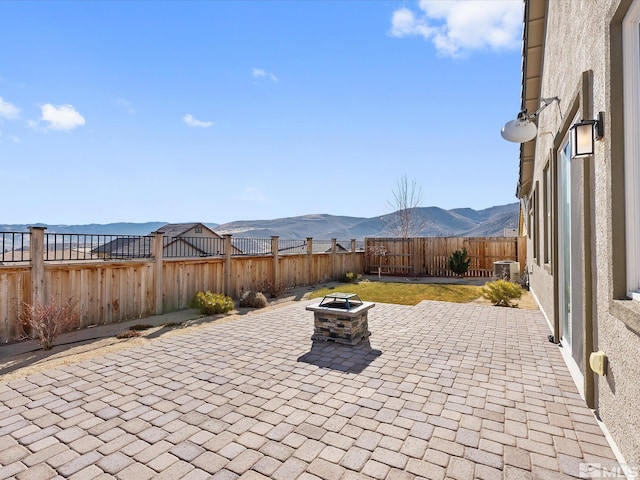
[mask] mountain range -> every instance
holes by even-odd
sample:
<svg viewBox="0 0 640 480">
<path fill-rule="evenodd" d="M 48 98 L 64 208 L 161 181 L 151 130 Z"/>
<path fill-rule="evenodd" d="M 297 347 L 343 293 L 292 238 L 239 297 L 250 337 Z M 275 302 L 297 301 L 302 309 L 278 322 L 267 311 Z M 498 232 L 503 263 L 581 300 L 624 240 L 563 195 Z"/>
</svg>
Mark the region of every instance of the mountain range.
<svg viewBox="0 0 640 480">
<path fill-rule="evenodd" d="M 361 240 L 367 237 L 378 237 L 393 236 L 389 227 L 394 213 L 370 218 L 315 214 L 266 220 L 237 221 L 221 224 L 202 222 L 218 234 L 231 234 L 236 237 L 253 238 L 267 238 L 276 235 L 283 239 L 303 239 L 309 237 L 320 239 L 336 238 L 342 240 L 352 239 Z M 478 237 L 503 236 L 506 229 L 517 229 L 519 220 L 519 203 L 513 203 L 480 210 L 465 208 L 447 210 L 437 207 L 420 207 L 415 210 L 417 222 L 424 227 L 417 236 L 453 236 Z M 0 225 L 0 232 L 26 232 L 30 226 L 47 227 L 47 233 L 120 235 L 145 235 L 157 230 L 168 222 L 88 224 L 82 225 L 8 224 Z"/>
<path fill-rule="evenodd" d="M 394 236 L 390 230 L 390 226 L 394 213 L 371 218 L 336 216 L 325 214 L 300 216 L 271 220 L 236 221 L 216 226 L 215 231 L 220 234 L 228 233 L 238 237 L 267 238 L 275 234 L 285 239 L 302 239 L 308 237 L 323 239 L 337 238 L 342 240 L 351 239 L 361 240 L 367 237 L 377 237 Z M 415 210 L 416 223 L 424 226 L 417 236 L 452 236 L 456 237 L 465 236 L 482 237 L 503 236 L 506 229 L 517 229 L 519 220 L 519 203 L 508 204 L 480 210 L 466 208 L 447 210 L 436 207 L 420 207 Z"/>
</svg>

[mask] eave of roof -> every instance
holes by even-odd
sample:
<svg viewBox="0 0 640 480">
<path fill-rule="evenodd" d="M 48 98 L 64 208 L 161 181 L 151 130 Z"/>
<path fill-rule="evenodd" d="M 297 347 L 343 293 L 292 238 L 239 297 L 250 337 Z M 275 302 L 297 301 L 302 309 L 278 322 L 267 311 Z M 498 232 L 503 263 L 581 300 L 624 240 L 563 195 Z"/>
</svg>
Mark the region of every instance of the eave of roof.
<svg viewBox="0 0 640 480">
<path fill-rule="evenodd" d="M 547 0 L 525 0 L 525 7 L 523 31 L 522 74 L 521 108 L 531 112 L 536 111 L 540 104 L 541 95 L 540 91 L 541 83 L 547 8 Z M 529 194 L 532 185 L 534 169 L 534 160 L 536 144 L 536 139 L 520 145 L 520 155 L 519 178 L 517 192 L 517 197 L 521 198 Z"/>
</svg>

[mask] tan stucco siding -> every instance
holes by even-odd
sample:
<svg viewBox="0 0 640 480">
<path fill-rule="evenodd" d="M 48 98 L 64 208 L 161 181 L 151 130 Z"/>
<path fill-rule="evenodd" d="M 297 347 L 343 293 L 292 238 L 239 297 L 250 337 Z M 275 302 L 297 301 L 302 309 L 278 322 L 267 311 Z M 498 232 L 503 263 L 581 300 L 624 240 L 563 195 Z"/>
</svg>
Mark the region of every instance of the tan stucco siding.
<svg viewBox="0 0 640 480">
<path fill-rule="evenodd" d="M 595 406 L 628 463 L 640 466 L 640 337 L 610 311 L 625 273 L 619 262 L 624 256 L 624 205 L 619 202 L 624 190 L 623 177 L 620 173 L 624 160 L 620 143 L 623 138 L 620 120 L 622 107 L 620 86 L 622 73 L 621 54 L 616 28 L 629 5 L 630 0 L 555 0 L 548 3 L 547 20 L 540 93 L 541 97 L 560 97 L 559 107 L 553 104 L 542 112 L 538 121 L 539 133 L 535 146 L 533 185 L 543 182 L 543 169 L 548 159 L 553 158 L 575 120 L 595 117 L 599 111 L 605 112 L 605 139 L 597 142 L 595 155 L 590 158 L 573 160 L 572 207 L 575 216 L 572 233 L 577 240 L 572 252 L 572 260 L 576 269 L 579 305 L 573 305 L 587 327 L 593 327 L 593 336 L 587 331 L 585 349 L 602 350 L 609 356 L 610 368 L 608 376 L 598 378 L 583 364 L 583 372 L 592 383 Z M 541 266 L 533 266 L 532 288 L 547 315 L 552 314 L 554 306 L 554 277 Z M 542 212 L 539 208 L 538 225 L 543 226 Z M 533 248 L 532 240 L 527 247 Z"/>
</svg>

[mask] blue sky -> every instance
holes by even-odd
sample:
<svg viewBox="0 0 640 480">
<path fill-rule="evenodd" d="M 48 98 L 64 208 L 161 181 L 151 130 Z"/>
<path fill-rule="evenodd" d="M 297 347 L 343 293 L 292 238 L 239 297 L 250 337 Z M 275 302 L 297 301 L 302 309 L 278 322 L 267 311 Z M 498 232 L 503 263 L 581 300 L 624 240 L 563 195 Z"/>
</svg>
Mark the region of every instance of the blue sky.
<svg viewBox="0 0 640 480">
<path fill-rule="evenodd" d="M 404 174 L 422 189 L 422 206 L 485 208 L 514 202 L 518 170 L 518 145 L 505 142 L 500 135 L 501 126 L 519 112 L 522 5 L 521 0 L 413 1 L 228 0 L 224 1 L 0 2 L 0 191 L 3 205 L 0 223 L 69 224 L 154 221 L 214 223 L 318 214 L 372 217 L 389 213 L 394 188 Z"/>
</svg>

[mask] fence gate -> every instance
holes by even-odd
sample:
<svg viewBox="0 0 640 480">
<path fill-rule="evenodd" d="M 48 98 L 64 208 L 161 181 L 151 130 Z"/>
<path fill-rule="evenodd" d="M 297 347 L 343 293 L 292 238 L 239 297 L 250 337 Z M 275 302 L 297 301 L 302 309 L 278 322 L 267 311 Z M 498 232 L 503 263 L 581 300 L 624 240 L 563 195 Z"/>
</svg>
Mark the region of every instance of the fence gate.
<svg viewBox="0 0 640 480">
<path fill-rule="evenodd" d="M 396 275 L 402 276 L 419 275 L 414 260 L 415 255 L 414 248 L 414 239 L 390 238 L 367 238 L 365 241 L 365 265 L 366 273 Z"/>
</svg>

